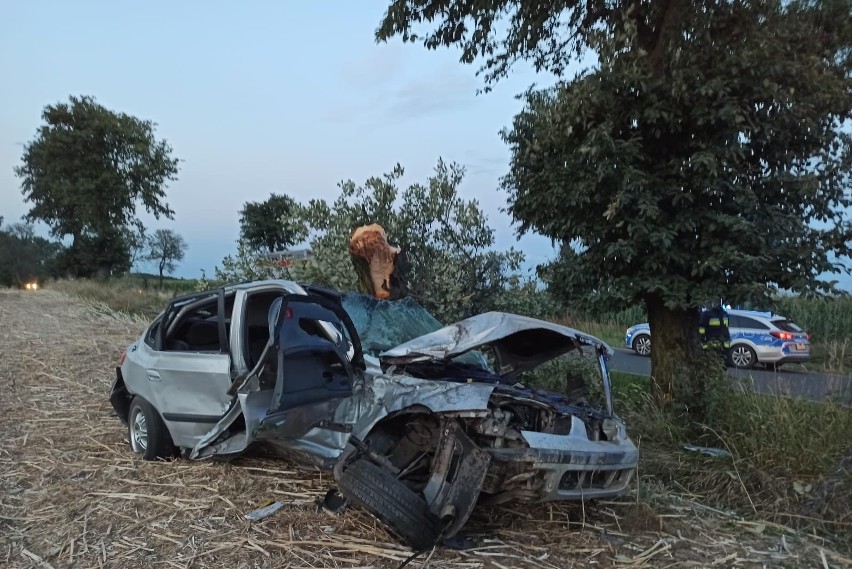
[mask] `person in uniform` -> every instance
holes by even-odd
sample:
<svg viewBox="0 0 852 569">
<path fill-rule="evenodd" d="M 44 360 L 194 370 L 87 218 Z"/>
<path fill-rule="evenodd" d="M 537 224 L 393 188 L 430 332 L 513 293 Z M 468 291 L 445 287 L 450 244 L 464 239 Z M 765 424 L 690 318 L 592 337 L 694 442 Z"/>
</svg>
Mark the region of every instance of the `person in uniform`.
<svg viewBox="0 0 852 569">
<path fill-rule="evenodd" d="M 710 308 L 701 312 L 700 318 L 699 335 L 702 346 L 705 351 L 714 351 L 726 356 L 731 345 L 729 329 L 729 319 L 726 311 L 721 305 L 717 304 Z"/>
</svg>

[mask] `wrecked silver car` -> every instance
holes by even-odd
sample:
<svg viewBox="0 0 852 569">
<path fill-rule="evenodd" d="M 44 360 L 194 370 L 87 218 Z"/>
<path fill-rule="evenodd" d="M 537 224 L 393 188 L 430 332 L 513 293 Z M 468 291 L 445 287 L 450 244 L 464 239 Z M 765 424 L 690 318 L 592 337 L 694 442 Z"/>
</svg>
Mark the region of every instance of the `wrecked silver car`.
<svg viewBox="0 0 852 569">
<path fill-rule="evenodd" d="M 383 301 L 361 295 L 342 295 L 325 289 L 276 280 L 240 284 L 174 299 L 139 339 L 127 348 L 109 397 L 119 417 L 127 423 L 131 449 L 151 461 L 181 454 L 192 459 L 239 454 L 253 443 L 263 441 L 300 454 L 333 473 L 342 494 L 353 504 L 366 508 L 413 548 L 424 549 L 459 532 L 477 502 L 576 500 L 613 496 L 625 491 L 638 460 L 637 450 L 613 409 L 606 361 L 611 349 L 596 338 L 564 326 L 513 314 L 489 312 L 443 327 L 413 300 Z M 583 388 L 562 396 L 523 385 L 524 374 L 552 359 L 582 349 L 594 354 L 600 369 L 602 405 L 589 404 Z"/>
</svg>

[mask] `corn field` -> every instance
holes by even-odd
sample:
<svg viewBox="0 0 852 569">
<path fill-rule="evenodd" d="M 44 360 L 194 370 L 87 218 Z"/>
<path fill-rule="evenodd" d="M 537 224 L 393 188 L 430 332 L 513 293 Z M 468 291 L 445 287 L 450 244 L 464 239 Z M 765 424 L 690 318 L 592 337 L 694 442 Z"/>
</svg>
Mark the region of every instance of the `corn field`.
<svg viewBox="0 0 852 569">
<path fill-rule="evenodd" d="M 777 306 L 777 312 L 791 319 L 813 336 L 813 340 L 819 342 L 831 340 L 839 341 L 848 339 L 852 339 L 852 295 L 842 297 L 811 298 L 797 297 L 786 297 L 779 299 Z"/>
</svg>

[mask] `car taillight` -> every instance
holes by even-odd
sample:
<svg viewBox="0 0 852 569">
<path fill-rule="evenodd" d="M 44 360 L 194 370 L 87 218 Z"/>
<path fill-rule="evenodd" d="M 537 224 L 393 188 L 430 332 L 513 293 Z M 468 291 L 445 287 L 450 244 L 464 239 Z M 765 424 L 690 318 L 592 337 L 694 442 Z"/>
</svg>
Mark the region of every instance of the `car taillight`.
<svg viewBox="0 0 852 569">
<path fill-rule="evenodd" d="M 786 332 L 773 331 L 769 333 L 774 337 L 783 340 L 792 340 L 794 339 L 794 335 L 792 333 Z"/>
<path fill-rule="evenodd" d="M 126 351 L 122 351 L 119 358 L 119 364 L 118 362 L 119 367 L 122 366 L 125 360 L 126 356 Z"/>
</svg>

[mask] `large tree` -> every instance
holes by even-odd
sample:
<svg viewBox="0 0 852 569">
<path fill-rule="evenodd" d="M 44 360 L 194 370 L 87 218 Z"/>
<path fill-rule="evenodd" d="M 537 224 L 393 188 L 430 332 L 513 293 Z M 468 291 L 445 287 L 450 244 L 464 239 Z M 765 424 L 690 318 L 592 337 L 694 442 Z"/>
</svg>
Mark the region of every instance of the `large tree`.
<svg viewBox="0 0 852 569">
<path fill-rule="evenodd" d="M 240 235 L 242 240 L 251 247 L 258 250 L 264 249 L 269 252 L 274 252 L 283 248 L 293 246 L 305 238 L 305 233 L 303 228 L 290 223 L 297 204 L 290 196 L 272 193 L 267 200 L 260 202 L 246 202 L 240 213 Z"/>
<path fill-rule="evenodd" d="M 598 65 L 549 89 L 526 93 L 526 107 L 503 134 L 512 151 L 511 171 L 505 179 L 512 214 L 522 231 L 535 230 L 563 244 L 560 261 L 550 268 L 549 278 L 567 296 L 588 295 L 644 302 L 654 334 L 652 368 L 658 402 L 668 404 L 674 398 L 700 407 L 703 374 L 690 366 L 699 351 L 696 332 L 699 307 L 715 299 L 761 300 L 778 288 L 802 291 L 830 291 L 833 285 L 820 275 L 844 270 L 839 261 L 849 256 L 852 159 L 848 130 L 852 101 L 852 20 L 848 1 L 701 1 L 677 0 L 604 2 L 502 0 L 476 3 L 459 0 L 394 0 L 377 34 L 380 40 L 399 34 L 411 42 L 422 38 L 426 46 L 460 45 L 464 62 L 482 57 L 487 86 L 502 78 L 517 59 L 531 60 L 537 69 L 561 75 L 578 56 L 591 51 Z"/>
<path fill-rule="evenodd" d="M 50 226 L 52 235 L 61 238 L 70 236 L 73 241 L 63 260 L 66 269 L 82 277 L 94 272 L 109 273 L 129 267 L 130 247 L 126 239 L 126 229 L 140 225 L 136 213 L 139 205 L 156 217 L 172 218 L 173 212 L 165 202 L 166 183 L 176 179 L 179 159 L 172 157 L 172 149 L 166 141 L 155 139 L 154 123 L 107 109 L 96 102 L 93 97 L 72 97 L 68 101 L 46 106 L 42 115 L 43 122 L 34 139 L 25 146 L 21 164 L 15 171 L 22 181 L 22 190 L 26 201 L 32 204 L 26 219 L 43 221 Z"/>
<path fill-rule="evenodd" d="M 176 263 L 183 260 L 187 248 L 187 244 L 181 235 L 174 231 L 169 229 L 158 229 L 153 234 L 148 237 L 148 250 L 146 259 L 157 264 L 159 273 L 159 285 L 162 285 L 164 272 L 173 273 L 176 268 Z"/>
</svg>

